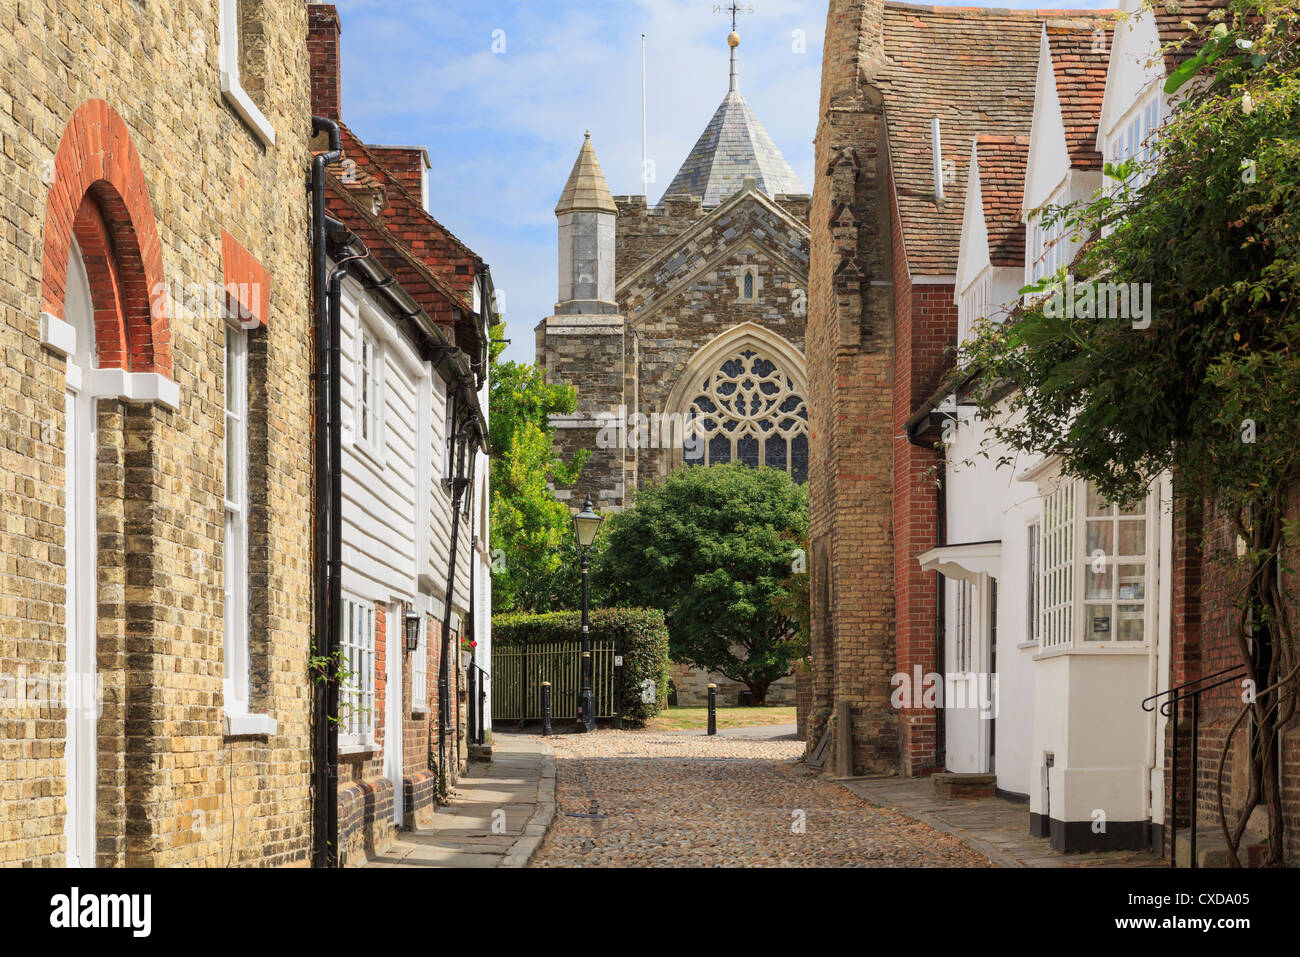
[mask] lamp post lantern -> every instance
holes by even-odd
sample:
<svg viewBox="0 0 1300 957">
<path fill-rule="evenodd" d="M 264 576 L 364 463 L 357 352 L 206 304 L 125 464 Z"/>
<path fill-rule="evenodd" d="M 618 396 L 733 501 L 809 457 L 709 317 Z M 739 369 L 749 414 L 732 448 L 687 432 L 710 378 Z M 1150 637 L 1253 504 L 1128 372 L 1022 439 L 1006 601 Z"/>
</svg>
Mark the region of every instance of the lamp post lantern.
<svg viewBox="0 0 1300 957">
<path fill-rule="evenodd" d="M 574 532 L 580 551 L 580 563 L 582 583 L 581 644 L 581 685 L 579 707 L 580 718 L 584 731 L 595 730 L 595 711 L 592 687 L 592 661 L 589 616 L 589 596 L 588 587 L 589 553 L 603 518 L 595 509 L 588 494 L 583 509 L 573 517 Z"/>
<path fill-rule="evenodd" d="M 412 653 L 418 651 L 422 615 L 414 610 L 406 610 L 404 617 L 404 627 L 407 651 Z"/>
</svg>

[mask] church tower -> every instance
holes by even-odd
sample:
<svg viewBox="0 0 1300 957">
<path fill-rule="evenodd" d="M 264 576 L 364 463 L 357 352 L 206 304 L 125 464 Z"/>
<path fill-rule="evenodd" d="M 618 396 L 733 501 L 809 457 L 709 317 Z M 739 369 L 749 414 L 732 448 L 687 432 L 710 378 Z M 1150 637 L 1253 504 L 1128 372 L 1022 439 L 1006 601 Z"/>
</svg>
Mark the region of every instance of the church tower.
<svg viewBox="0 0 1300 957">
<path fill-rule="evenodd" d="M 623 418 L 624 321 L 615 298 L 616 207 L 587 132 L 583 143 L 555 209 L 558 225 L 558 292 L 554 313 L 536 326 L 536 355 L 549 380 L 576 387 L 579 396 L 575 415 L 553 417 L 558 452 L 567 459 L 581 449 L 592 453 L 583 470 L 582 492 L 591 494 L 598 507 L 618 509 L 623 503 L 624 469 L 621 443 L 602 439 L 602 428 Z M 575 493 L 570 489 L 556 489 L 557 497 L 566 501 Z"/>
<path fill-rule="evenodd" d="M 615 222 L 617 210 L 591 143 L 589 131 L 555 210 L 559 226 L 559 273 L 557 314 L 612 314 L 618 312 L 614 297 Z"/>
<path fill-rule="evenodd" d="M 575 488 L 556 488 L 556 495 L 577 505 L 589 492 L 600 507 L 615 510 L 628 506 L 639 487 L 661 480 L 674 468 L 732 462 L 787 471 L 796 482 L 806 481 L 808 460 L 807 378 L 803 350 L 809 261 L 808 194 L 740 92 L 736 65 L 740 36 L 729 34 L 730 74 L 722 101 L 657 205 L 649 206 L 644 195 L 611 196 L 588 135 L 557 204 L 559 291 L 554 313 L 536 326 L 537 358 L 548 380 L 577 387 L 577 413 L 552 418 L 558 451 L 567 458 L 581 448 L 591 452 Z"/>
</svg>

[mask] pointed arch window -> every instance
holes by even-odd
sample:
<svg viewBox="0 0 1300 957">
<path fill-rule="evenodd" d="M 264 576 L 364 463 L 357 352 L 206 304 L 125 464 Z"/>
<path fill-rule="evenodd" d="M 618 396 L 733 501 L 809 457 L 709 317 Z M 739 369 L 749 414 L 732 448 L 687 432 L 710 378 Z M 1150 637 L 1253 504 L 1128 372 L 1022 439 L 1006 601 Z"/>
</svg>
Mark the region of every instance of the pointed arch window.
<svg viewBox="0 0 1300 957">
<path fill-rule="evenodd" d="M 806 398 L 792 371 L 783 367 L 776 358 L 757 347 L 745 347 L 726 356 L 699 385 L 689 398 L 687 436 L 696 440 L 688 446 L 684 461 L 689 465 L 739 462 L 751 467 L 769 467 L 787 471 L 797 483 L 807 480 L 808 456 L 808 414 Z"/>
</svg>

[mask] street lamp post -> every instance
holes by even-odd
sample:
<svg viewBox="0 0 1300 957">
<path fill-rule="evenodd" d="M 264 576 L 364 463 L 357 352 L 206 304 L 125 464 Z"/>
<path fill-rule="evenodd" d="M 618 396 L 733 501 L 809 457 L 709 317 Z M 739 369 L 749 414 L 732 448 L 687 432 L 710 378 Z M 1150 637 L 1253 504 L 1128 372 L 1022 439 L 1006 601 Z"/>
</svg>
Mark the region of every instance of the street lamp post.
<svg viewBox="0 0 1300 957">
<path fill-rule="evenodd" d="M 580 718 L 584 731 L 595 730 L 595 711 L 592 687 L 592 661 L 589 618 L 588 563 L 590 548 L 594 541 L 603 517 L 595 510 L 588 494 L 583 509 L 573 517 L 575 536 L 579 546 L 582 583 L 581 642 L 581 685 L 579 706 Z"/>
</svg>

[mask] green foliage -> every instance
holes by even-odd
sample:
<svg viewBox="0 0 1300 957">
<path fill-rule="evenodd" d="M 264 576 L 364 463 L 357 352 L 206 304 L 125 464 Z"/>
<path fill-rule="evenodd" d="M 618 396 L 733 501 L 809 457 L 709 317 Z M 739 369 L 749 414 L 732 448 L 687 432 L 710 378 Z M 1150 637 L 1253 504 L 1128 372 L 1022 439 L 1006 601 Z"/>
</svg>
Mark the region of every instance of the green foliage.
<svg viewBox="0 0 1300 957">
<path fill-rule="evenodd" d="M 493 610 L 531 610 L 573 607 L 576 602 L 576 576 L 569 511 L 551 492 L 548 482 L 567 485 L 575 481 L 589 453 L 582 451 L 567 463 L 555 453 L 549 415 L 572 413 L 576 407 L 576 391 L 569 387 L 546 383 L 542 369 L 534 365 L 495 361 L 501 349 L 494 343 L 491 375 L 489 428 L 493 453 L 490 470 L 490 534 L 494 549 L 503 551 L 504 564 L 493 564 Z M 499 341 L 505 326 L 497 325 L 492 336 Z"/>
<path fill-rule="evenodd" d="M 662 608 L 668 624 L 673 660 L 687 662 L 746 684 L 761 704 L 772 681 L 791 673 L 791 660 L 802 653 L 795 619 L 780 608 L 790 595 L 786 582 L 792 571 L 792 547 L 807 535 L 807 491 L 782 471 L 731 464 L 677 469 L 662 484 L 640 490 L 634 507 L 607 519 L 606 548 L 595 565 L 596 577 L 612 602 Z"/>
<path fill-rule="evenodd" d="M 656 609 L 626 608 L 593 609 L 589 615 L 593 639 L 614 639 L 619 653 L 624 657 L 623 688 L 623 716 L 631 721 L 643 722 L 655 716 L 666 704 L 667 697 L 669 650 L 668 633 L 663 613 Z M 492 624 L 494 646 L 581 640 L 581 612 L 552 612 L 543 614 L 516 613 L 494 616 Z M 642 685 L 648 679 L 654 682 L 656 693 L 652 701 L 643 700 Z"/>
</svg>

